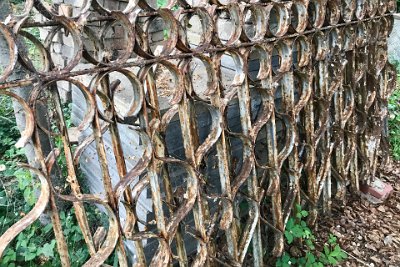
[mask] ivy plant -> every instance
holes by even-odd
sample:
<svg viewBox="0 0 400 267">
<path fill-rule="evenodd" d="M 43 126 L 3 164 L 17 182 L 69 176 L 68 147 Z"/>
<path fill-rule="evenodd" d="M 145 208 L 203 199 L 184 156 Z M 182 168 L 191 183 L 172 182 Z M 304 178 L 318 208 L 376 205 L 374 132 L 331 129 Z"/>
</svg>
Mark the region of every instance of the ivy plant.
<svg viewBox="0 0 400 267">
<path fill-rule="evenodd" d="M 14 117 L 14 112 L 11 99 L 0 95 L 0 219 L 0 235 L 29 212 L 37 202 L 37 195 L 40 185 L 37 178 L 33 177 L 29 171 L 18 167 L 18 163 L 27 161 L 24 150 L 15 147 L 15 142 L 20 136 Z M 61 266 L 52 224 L 44 225 L 37 219 L 33 224 L 23 231 L 9 244 L 0 260 L 0 267 L 33 266 Z M 82 266 L 90 257 L 89 253 L 76 219 L 73 208 L 69 207 L 59 213 L 63 231 L 67 244 L 72 267 Z M 86 210 L 88 218 L 91 223 L 92 233 L 96 230 L 98 226 L 107 226 L 107 216 L 91 205 Z M 57 162 L 63 177 L 67 176 L 66 158 L 62 152 Z M 71 106 L 64 106 L 64 112 L 67 125 L 71 127 Z M 55 146 L 62 151 L 62 142 L 59 138 L 55 140 Z M 114 265 L 115 254 L 110 257 L 107 263 Z M 85 177 L 78 177 L 83 181 Z"/>
<path fill-rule="evenodd" d="M 388 121 L 389 131 L 389 138 L 391 146 L 393 156 L 395 160 L 400 160 L 400 104 L 399 106 L 400 100 L 400 91 L 397 87 L 396 89 L 390 97 L 388 103 L 388 107 L 389 117 Z M 398 73 L 400 73 L 400 62 L 394 60 L 394 63 L 397 68 Z"/>
<path fill-rule="evenodd" d="M 311 267 L 334 266 L 340 262 L 347 258 L 347 254 L 343 251 L 337 241 L 337 239 L 334 235 L 330 234 L 327 244 L 325 244 L 322 251 L 317 251 L 315 244 L 315 237 L 304 219 L 309 215 L 307 211 L 302 209 L 301 205 L 295 205 L 296 212 L 295 217 L 289 218 L 284 232 L 285 240 L 288 246 L 292 246 L 297 240 L 299 245 L 301 253 L 301 256 L 292 256 L 289 252 L 285 251 L 281 257 L 277 259 L 276 266 L 281 267 L 297 266 L 302 267 Z"/>
</svg>

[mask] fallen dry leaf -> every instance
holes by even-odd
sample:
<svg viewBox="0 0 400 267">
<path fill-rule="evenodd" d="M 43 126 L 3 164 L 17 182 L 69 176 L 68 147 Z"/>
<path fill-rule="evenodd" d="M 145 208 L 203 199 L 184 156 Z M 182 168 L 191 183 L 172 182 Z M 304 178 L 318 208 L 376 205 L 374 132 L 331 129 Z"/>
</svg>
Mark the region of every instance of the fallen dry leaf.
<svg viewBox="0 0 400 267">
<path fill-rule="evenodd" d="M 376 256 L 373 256 L 369 258 L 374 261 L 376 263 L 381 263 L 381 259 L 377 258 Z"/>
<path fill-rule="evenodd" d="M 365 247 L 374 251 L 377 251 L 376 247 L 373 245 L 369 243 L 368 242 L 365 246 Z"/>
<path fill-rule="evenodd" d="M 340 204 L 344 202 L 333 204 L 340 208 L 333 210 L 332 215 L 319 218 L 318 227 L 318 231 L 315 233 L 320 246 L 324 244 L 328 238 L 329 233 L 336 235 L 342 248 L 354 257 L 350 257 L 344 262 L 340 263 L 340 266 L 380 266 L 384 267 L 389 266 L 400 266 L 400 179 L 400 163 L 396 163 L 393 168 L 393 172 L 385 171 L 385 176 L 379 177 L 384 181 L 390 183 L 393 187 L 395 191 L 384 203 L 378 206 L 358 197 L 354 194 L 347 194 L 347 207 Z M 360 264 L 360 260 L 365 263 Z"/>
</svg>

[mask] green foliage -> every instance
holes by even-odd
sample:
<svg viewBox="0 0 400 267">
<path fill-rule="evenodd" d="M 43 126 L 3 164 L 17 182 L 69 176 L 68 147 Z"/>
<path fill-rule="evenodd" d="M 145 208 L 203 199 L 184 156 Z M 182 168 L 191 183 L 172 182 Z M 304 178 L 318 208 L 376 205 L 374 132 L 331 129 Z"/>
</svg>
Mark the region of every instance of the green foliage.
<svg viewBox="0 0 400 267">
<path fill-rule="evenodd" d="M 157 0 L 157 7 L 160 8 L 165 8 L 167 6 L 168 2 L 168 0 Z M 178 5 L 174 5 L 171 9 L 172 11 L 176 11 L 179 7 Z"/>
<path fill-rule="evenodd" d="M 51 224 L 43 226 L 39 223 L 35 223 L 26 230 L 19 234 L 15 240 L 8 246 L 0 263 L 0 266 L 36 266 L 43 262 L 43 260 L 54 255 L 55 240 L 51 240 L 52 230 Z M 14 173 L 14 178 L 11 182 L 16 184 L 13 191 L 8 191 L 3 187 L 0 193 L 3 196 L 0 207 L 0 234 L 4 232 L 27 213 L 31 210 L 36 201 L 36 197 L 35 193 L 39 186 L 32 176 L 29 171 L 22 169 L 17 169 Z"/>
<path fill-rule="evenodd" d="M 396 89 L 393 93 L 389 99 L 388 107 L 389 117 L 388 123 L 389 127 L 389 138 L 392 150 L 392 154 L 395 160 L 400 160 L 400 89 L 396 87 Z M 396 61 L 391 61 L 396 67 L 398 73 L 400 73 L 400 62 Z M 398 74 L 398 78 L 400 77 Z"/>
<path fill-rule="evenodd" d="M 167 0 L 157 0 L 157 6 L 160 8 L 162 8 L 166 6 L 167 4 Z"/>
<path fill-rule="evenodd" d="M 19 132 L 14 119 L 12 101 L 7 96 L 0 96 L 0 168 L 4 171 L 0 173 L 0 180 L 2 186 L 0 190 L 0 229 L 1 233 L 8 228 L 8 224 L 14 220 L 7 215 L 13 215 L 11 209 L 15 209 L 18 208 L 16 204 L 11 201 L 12 193 L 14 192 L 9 192 L 4 189 L 4 184 L 7 184 L 16 179 L 14 175 L 17 169 L 16 165 L 19 161 L 23 161 L 24 159 L 23 151 L 14 146 L 19 137 Z M 20 174 L 17 178 L 17 183 L 22 182 L 22 177 Z M 19 199 L 23 199 L 23 190 L 18 197 Z"/>
<path fill-rule="evenodd" d="M 9 171 L 5 173 L 5 176 L 11 176 L 16 169 L 15 168 L 16 163 L 25 159 L 23 150 L 15 148 L 15 144 L 20 136 L 14 117 L 14 112 L 12 102 L 9 97 L 4 96 L 0 96 L 0 165 L 5 166 Z"/>
<path fill-rule="evenodd" d="M 1 261 L 0 266 L 52 266 L 48 260 L 55 257 L 56 240 L 48 238 L 52 236 L 52 225 L 50 224 L 44 227 L 39 223 L 35 223 L 16 237 L 16 240 L 13 241 L 11 245 L 7 248 Z"/>
<path fill-rule="evenodd" d="M 25 0 L 10 0 L 10 3 L 14 5 L 23 5 L 25 2 Z"/>
<path fill-rule="evenodd" d="M 18 14 L 18 13 L 23 11 L 24 9 L 25 4 L 25 0 L 9 0 L 9 2 L 14 13 Z"/>
<path fill-rule="evenodd" d="M 41 58 L 41 54 L 39 49 L 33 42 L 26 38 L 22 39 L 24 40 L 29 57 L 32 61 L 33 64 L 36 69 L 42 69 L 43 62 Z M 38 27 L 34 27 L 25 29 L 39 40 L 41 40 L 40 36 L 40 32 Z"/>
<path fill-rule="evenodd" d="M 393 156 L 396 160 L 400 160 L 400 90 L 398 89 L 397 88 L 389 99 L 388 109 L 389 111 L 389 129 L 390 143 L 392 148 L 392 152 Z"/>
<path fill-rule="evenodd" d="M 168 2 L 168 0 L 157 0 L 157 7 L 160 8 L 165 8 L 167 6 Z M 173 11 L 174 11 L 178 10 L 179 6 L 177 4 L 175 5 L 170 9 Z"/>
<path fill-rule="evenodd" d="M 165 8 L 167 6 L 168 2 L 168 0 L 157 0 L 157 7 L 160 8 Z M 168 29 L 163 29 L 163 36 L 164 40 L 170 39 L 169 38 L 170 34 L 170 30 Z M 171 9 L 173 11 L 179 10 L 178 9 L 178 5 L 174 5 Z"/>
<path fill-rule="evenodd" d="M 0 218 L 0 235 L 29 212 L 35 204 L 37 199 L 37 195 L 40 185 L 37 178 L 33 177 L 29 171 L 18 167 L 18 162 L 26 162 L 24 150 L 15 148 L 15 143 L 20 136 L 14 117 L 14 112 L 11 99 L 0 95 Z M 56 241 L 54 236 L 52 224 L 43 225 L 38 220 L 18 235 L 10 244 L 5 251 L 3 256 L 0 260 L 0 267 L 27 266 L 62 266 L 57 251 Z M 63 231 L 68 247 L 72 266 L 82 266 L 89 258 L 89 253 L 76 219 L 73 207 L 60 212 L 60 217 Z M 86 210 L 89 220 L 93 232 L 101 225 L 107 227 L 106 216 L 92 206 L 87 206 Z M 61 170 L 63 177 L 67 177 L 67 172 L 65 156 L 62 152 L 57 162 Z M 63 108 L 67 125 L 71 126 L 71 106 L 67 105 Z M 62 150 L 62 143 L 60 138 L 56 138 L 55 146 Z M 110 257 L 111 262 L 114 258 Z"/>
<path fill-rule="evenodd" d="M 31 226 L 18 235 L 16 239 L 8 246 L 0 263 L 0 267 L 11 266 L 61 266 L 56 247 L 56 243 L 52 229 L 52 224 L 42 225 L 39 221 L 35 221 Z M 17 193 L 14 197 L 24 201 L 16 201 L 11 205 L 8 199 L 3 197 L 5 190 L 0 191 L 0 210 L 1 234 L 31 210 L 36 201 L 36 197 L 35 193 L 39 186 L 34 180 L 29 171 L 18 169 L 15 174 L 18 184 L 17 189 Z M 65 238 L 69 249 L 71 262 L 72 266 L 81 266 L 89 259 L 89 253 L 84 241 L 82 233 L 77 223 L 73 208 L 66 211 L 60 211 L 60 217 Z M 97 210 L 90 207 L 86 209 L 90 221 L 97 222 L 91 225 L 94 231 L 104 220 L 104 215 Z"/>
<path fill-rule="evenodd" d="M 17 237 L 6 250 L 0 263 L 0 267 L 7 266 L 61 266 L 56 247 L 56 241 L 52 229 L 52 223 L 44 226 L 39 222 L 37 221 L 29 227 L 17 236 Z M 84 241 L 82 233 L 77 224 L 76 218 L 74 215 L 74 210 L 70 208 L 67 212 L 61 211 L 60 216 L 64 235 L 66 239 L 69 250 L 69 254 L 72 266 L 82 266 L 89 258 L 89 253 Z M 6 228 L 12 225 L 13 221 L 9 220 L 7 222 Z M 94 216 L 94 210 L 88 212 L 89 216 Z M 19 216 L 15 216 L 15 220 L 19 218 Z M 4 216 L 0 219 L 4 220 Z"/>
<path fill-rule="evenodd" d="M 296 214 L 295 218 L 289 218 L 284 234 L 287 244 L 292 246 L 295 241 L 303 240 L 301 255 L 296 257 L 285 251 L 282 256 L 277 261 L 275 266 L 280 267 L 297 266 L 302 267 L 317 267 L 337 265 L 341 261 L 347 257 L 346 253 L 341 249 L 335 236 L 331 234 L 328 241 L 324 246 L 322 251 L 316 251 L 315 242 L 315 237 L 304 219 L 308 216 L 308 212 L 302 209 L 300 205 L 296 205 Z"/>
</svg>

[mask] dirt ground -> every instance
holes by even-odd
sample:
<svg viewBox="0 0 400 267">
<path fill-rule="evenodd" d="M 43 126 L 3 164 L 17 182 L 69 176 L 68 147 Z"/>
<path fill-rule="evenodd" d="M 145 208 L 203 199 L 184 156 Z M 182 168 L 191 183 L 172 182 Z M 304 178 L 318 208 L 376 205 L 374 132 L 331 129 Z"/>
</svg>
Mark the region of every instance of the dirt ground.
<svg viewBox="0 0 400 267">
<path fill-rule="evenodd" d="M 388 166 L 384 166 L 384 170 L 382 170 L 381 179 L 389 183 L 393 186 L 394 190 L 392 194 L 383 204 L 375 205 L 358 196 L 352 196 L 348 195 L 348 201 L 346 207 L 337 203 L 333 203 L 333 210 L 330 216 L 321 217 L 316 232 L 317 240 L 326 240 L 330 232 L 336 235 L 341 246 L 348 255 L 348 259 L 339 266 L 387 266 L 389 267 L 400 266 L 400 165 L 399 161 Z"/>
</svg>

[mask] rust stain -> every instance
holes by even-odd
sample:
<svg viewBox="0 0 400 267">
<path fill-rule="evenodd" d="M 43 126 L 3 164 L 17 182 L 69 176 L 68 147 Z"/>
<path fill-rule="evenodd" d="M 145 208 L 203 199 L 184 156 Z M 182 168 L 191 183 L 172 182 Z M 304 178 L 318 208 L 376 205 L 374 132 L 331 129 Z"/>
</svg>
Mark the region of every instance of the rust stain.
<svg viewBox="0 0 400 267">
<path fill-rule="evenodd" d="M 396 76 L 394 67 L 388 63 L 387 38 L 393 27 L 394 0 L 368 1 L 359 6 L 355 0 L 304 0 L 261 2 L 222 0 L 201 1 L 169 0 L 164 8 L 159 8 L 145 0 L 129 0 L 124 10 L 110 10 L 96 0 L 86 0 L 74 16 L 65 16 L 40 0 L 27 0 L 20 15 L 10 14 L 4 22 L 0 22 L 0 32 L 8 48 L 8 64 L 0 73 L 0 94 L 10 97 L 20 104 L 25 115 L 26 125 L 16 146 L 21 147 L 32 141 L 40 168 L 27 167 L 41 180 L 41 194 L 34 208 L 0 237 L 0 256 L 12 240 L 42 214 L 48 204 L 63 267 L 71 265 L 58 214 L 57 198 L 73 203 L 78 221 L 91 256 L 84 266 L 101 266 L 115 250 L 121 266 L 128 266 L 124 240 L 134 241 L 136 266 L 166 266 L 176 263 L 182 266 L 245 265 L 264 266 L 267 249 L 274 256 L 280 256 L 284 248 L 284 228 L 295 204 L 305 204 L 310 211 L 309 222 L 314 223 L 320 210 L 329 212 L 332 198 L 344 200 L 347 185 L 356 192 L 360 183 L 368 183 L 375 178 L 379 158 L 385 158 L 383 126 L 387 115 L 387 100 L 395 88 Z M 77 147 L 71 144 L 57 86 L 59 81 L 77 88 L 83 96 L 86 107 L 84 118 L 76 128 L 80 136 Z M 96 146 L 105 196 L 83 193 L 76 175 L 84 152 L 91 145 Z M 132 168 L 128 168 L 119 125 L 126 125 L 138 135 L 143 152 Z M 56 67 L 53 61 L 52 43 L 62 33 L 72 39 L 73 50 L 70 60 L 62 67 Z M 99 229 L 95 236 L 91 233 L 83 202 L 103 206 L 109 219 L 109 227 Z M 67 160 L 68 177 L 62 177 L 71 186 L 71 195 L 64 195 L 52 185 L 51 174 L 62 152 Z M 141 221 L 137 214 L 138 197 L 149 189 L 154 222 Z M 113 52 L 106 45 L 107 32 L 123 31 L 125 49 Z M 183 145 L 183 155 L 179 158 L 170 153 L 169 130 L 177 122 L 179 127 L 174 126 Z M 63 149 L 53 148 L 48 155 L 42 150 L 38 130 L 42 131 L 51 138 L 60 137 Z M 53 129 L 41 124 L 37 104 L 51 103 Z M 110 160 L 105 143 L 105 134 L 110 133 L 112 155 L 119 178 L 113 185 L 110 172 Z M 161 47 L 153 48 L 153 25 L 161 21 L 165 27 Z M 24 44 L 24 37 L 36 47 L 43 64 L 37 69 Z M 131 94 L 125 113 L 121 111 L 116 97 L 122 86 Z M 25 30 L 30 27 L 49 27 L 47 36 L 43 42 Z M 30 73 L 22 80 L 11 80 L 17 62 Z M 147 257 L 146 242 L 157 239 L 158 245 L 151 259 Z M 169 73 L 162 76 L 163 87 L 171 81 L 170 95 L 162 94 L 158 69 Z M 47 19 L 43 22 L 27 20 L 33 7 Z M 28 101 L 24 101 L 16 92 L 34 85 Z M 193 26 L 198 26 L 201 32 L 196 46 L 190 42 Z M 179 168 L 185 177 L 177 184 L 172 168 Z M 200 117 L 207 114 L 209 130 L 205 134 Z M 195 242 L 195 251 L 188 250 L 187 238 Z M 77 66 L 84 61 L 91 66 L 77 71 Z M 263 240 L 270 231 L 273 235 L 268 246 Z M 89 85 L 80 82 L 80 77 L 91 77 Z M 121 205 L 126 209 L 126 218 L 119 217 Z M 94 22 L 102 29 L 96 32 L 89 26 Z M 227 83 L 226 68 L 234 72 Z M 224 23 L 231 23 L 230 35 Z M 203 76 L 198 65 L 204 65 Z M 200 25 L 191 25 L 194 18 Z M 227 56 L 233 62 L 227 66 Z M 90 51 L 90 41 L 95 51 Z M 233 109 L 237 117 L 230 115 Z"/>
</svg>

